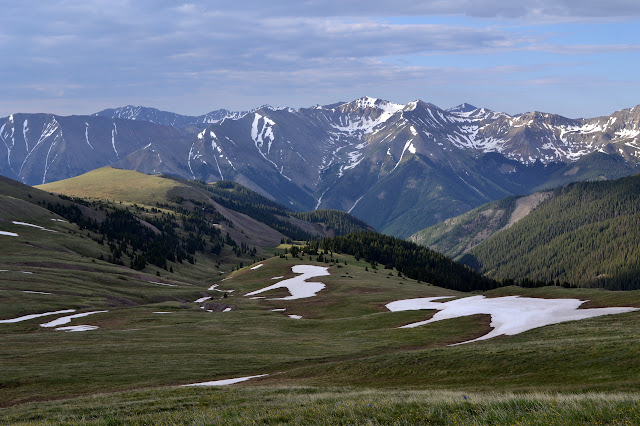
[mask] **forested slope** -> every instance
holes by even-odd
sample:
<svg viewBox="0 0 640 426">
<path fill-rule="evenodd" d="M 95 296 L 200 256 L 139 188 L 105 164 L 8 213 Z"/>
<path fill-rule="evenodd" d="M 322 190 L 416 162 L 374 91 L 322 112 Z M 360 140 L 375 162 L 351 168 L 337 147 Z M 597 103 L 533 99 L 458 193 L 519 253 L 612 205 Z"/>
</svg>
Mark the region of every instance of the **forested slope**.
<svg viewBox="0 0 640 426">
<path fill-rule="evenodd" d="M 553 281 L 571 285 L 600 287 L 623 290 L 640 288 L 640 174 L 613 181 L 576 183 L 557 190 L 552 198 L 542 203 L 531 213 L 510 228 L 497 233 L 474 248 L 461 258 L 462 262 L 495 279 L 523 279 L 547 282 Z"/>
</svg>

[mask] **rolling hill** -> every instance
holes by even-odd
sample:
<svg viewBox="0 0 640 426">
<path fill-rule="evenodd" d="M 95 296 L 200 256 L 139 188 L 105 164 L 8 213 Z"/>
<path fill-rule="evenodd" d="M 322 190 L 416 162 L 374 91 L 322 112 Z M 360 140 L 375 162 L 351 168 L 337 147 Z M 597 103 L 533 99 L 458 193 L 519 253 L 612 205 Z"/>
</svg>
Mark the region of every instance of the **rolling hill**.
<svg viewBox="0 0 640 426">
<path fill-rule="evenodd" d="M 370 231 L 309 241 L 309 247 L 280 243 L 295 228 L 321 236 L 353 230 L 361 223 L 333 210 L 298 214 L 228 180 L 210 184 L 107 168 L 55 184 L 57 191 L 76 195 L 56 195 L 48 184 L 43 191 L 5 178 L 0 178 L 0 302 L 0 421 L 6 423 L 34 422 L 93 423 L 304 423 L 357 421 L 417 423 L 472 420 L 484 422 L 586 418 L 590 421 L 636 420 L 637 384 L 640 293 L 558 287 L 524 288 L 510 286 L 472 293 L 440 287 L 452 282 L 492 282 L 430 250 Z M 556 313 L 534 321 L 513 320 L 513 305 L 532 315 L 547 311 Z M 232 388 L 206 386 L 233 383 Z"/>
</svg>

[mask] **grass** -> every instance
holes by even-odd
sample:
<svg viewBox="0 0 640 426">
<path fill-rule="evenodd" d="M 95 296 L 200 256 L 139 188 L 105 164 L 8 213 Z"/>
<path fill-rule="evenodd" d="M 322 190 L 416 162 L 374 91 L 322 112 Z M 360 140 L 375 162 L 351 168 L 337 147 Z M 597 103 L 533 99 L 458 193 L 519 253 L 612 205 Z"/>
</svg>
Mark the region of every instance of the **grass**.
<svg viewBox="0 0 640 426">
<path fill-rule="evenodd" d="M 384 304 L 401 299 L 449 295 L 459 297 L 468 295 L 398 276 L 396 271 L 372 269 L 370 264 L 336 253 L 332 262 L 320 263 L 313 258 L 270 257 L 255 271 L 247 258 L 238 258 L 226 248 L 219 269 L 215 258 L 198 253 L 195 265 L 171 263 L 174 273 L 150 266 L 141 272 L 94 259 L 109 252 L 72 224 L 50 221 L 54 216 L 44 208 L 6 196 L 0 204 L 1 229 L 19 233 L 21 237 L 0 237 L 0 278 L 0 320 L 35 313 L 73 308 L 80 312 L 108 310 L 70 323 L 97 325 L 99 330 L 70 334 L 39 327 L 56 316 L 0 326 L 0 422 L 13 423 L 163 424 L 255 423 L 396 424 L 468 424 L 639 423 L 637 403 L 640 390 L 640 315 L 636 312 L 548 326 L 517 335 L 452 347 L 446 345 L 479 337 L 489 331 L 489 316 L 477 315 L 443 321 L 413 329 L 397 329 L 401 325 L 430 318 L 431 311 L 388 312 Z M 584 307 L 640 306 L 640 293 L 549 287 L 533 289 L 506 287 L 485 293 L 490 297 L 512 295 L 590 300 Z M 287 301 L 269 299 L 286 295 L 284 289 L 261 294 L 267 299 L 251 299 L 243 295 L 274 283 L 273 277 L 291 278 L 294 264 L 327 266 L 331 275 L 312 279 L 327 286 L 313 298 Z M 174 385 L 269 373 L 269 376 L 224 389 L 178 388 Z M 213 298 L 206 302 L 235 309 L 230 312 L 208 312 L 193 301 L 206 295 Z M 57 233 L 11 224 L 14 219 L 45 226 Z M 212 284 L 231 293 L 207 290 Z M 248 266 L 231 272 L 239 260 Z M 302 315 L 302 321 L 289 318 L 289 314 Z M 175 284 L 171 288 L 150 281 Z M 23 292 L 42 291 L 50 295 Z"/>
<path fill-rule="evenodd" d="M 324 388 L 294 387 L 237 387 L 233 388 L 203 388 L 197 389 L 175 388 L 124 392 L 119 394 L 99 395 L 68 400 L 10 407 L 0 412 L 0 421 L 15 424 L 79 424 L 102 425 L 137 424 L 193 425 L 216 424 L 316 424 L 347 425 L 353 424 L 392 425 L 434 424 L 441 425 L 480 425 L 501 424 L 524 425 L 608 424 L 640 424 L 640 395 L 619 393 L 612 394 L 496 393 L 473 393 L 421 390 L 382 391 L 378 390 L 330 387 Z"/>
<path fill-rule="evenodd" d="M 154 206 L 157 201 L 163 202 L 166 198 L 167 192 L 176 187 L 188 188 L 188 186 L 173 180 L 162 178 L 161 176 L 147 175 L 133 170 L 116 170 L 110 167 L 103 167 L 77 177 L 72 178 L 37 186 L 36 188 L 49 192 L 66 194 L 64 195 L 86 198 L 140 203 Z M 105 186 L 105 182 L 110 183 Z"/>
</svg>

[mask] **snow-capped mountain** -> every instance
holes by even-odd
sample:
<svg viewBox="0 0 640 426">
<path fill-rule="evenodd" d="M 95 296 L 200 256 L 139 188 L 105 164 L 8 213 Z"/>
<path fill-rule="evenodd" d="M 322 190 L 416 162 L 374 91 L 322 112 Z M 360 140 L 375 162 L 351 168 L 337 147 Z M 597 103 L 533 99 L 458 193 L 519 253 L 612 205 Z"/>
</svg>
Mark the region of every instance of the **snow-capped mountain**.
<svg viewBox="0 0 640 426">
<path fill-rule="evenodd" d="M 70 116 L 66 117 L 49 114 L 14 114 L 0 120 L 0 151 L 6 151 L 0 157 L 0 174 L 33 185 L 59 180 L 78 175 L 102 166 L 115 163 L 138 149 L 151 148 L 152 143 L 159 144 L 176 143 L 181 140 L 186 145 L 189 134 L 176 128 L 151 123 L 92 116 Z"/>
<path fill-rule="evenodd" d="M 60 117 L 49 115 L 16 115 L 0 120 L 0 138 L 8 153 L 0 162 L 0 173 L 34 184 L 73 176 L 106 164 L 152 173 L 164 173 L 208 181 L 231 179 L 295 209 L 332 208 L 352 212 L 382 231 L 404 236 L 482 204 L 514 193 L 523 194 L 540 187 L 573 180 L 616 177 L 634 172 L 640 160 L 640 107 L 618 111 L 610 116 L 587 119 L 571 119 L 547 113 L 533 112 L 514 116 L 464 104 L 446 110 L 419 100 L 404 105 L 364 96 L 354 101 L 300 109 L 264 107 L 245 113 L 222 112 L 216 116 L 187 117 L 148 108 L 130 107 L 104 111 L 92 117 Z"/>
<path fill-rule="evenodd" d="M 178 127 L 186 127 L 193 126 L 203 128 L 210 124 L 216 123 L 225 119 L 236 119 L 241 117 L 248 113 L 247 111 L 231 111 L 224 109 L 216 110 L 200 116 L 190 116 L 178 114 L 147 107 L 127 105 L 123 107 L 107 109 L 94 114 L 96 116 L 142 121 L 146 121 L 154 123 Z"/>
</svg>

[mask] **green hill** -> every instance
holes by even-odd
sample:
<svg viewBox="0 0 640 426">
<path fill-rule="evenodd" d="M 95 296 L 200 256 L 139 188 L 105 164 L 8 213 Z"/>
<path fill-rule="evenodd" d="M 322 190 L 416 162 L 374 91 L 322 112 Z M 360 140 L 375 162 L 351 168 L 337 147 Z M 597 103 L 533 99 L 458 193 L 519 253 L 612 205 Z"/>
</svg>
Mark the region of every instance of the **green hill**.
<svg viewBox="0 0 640 426">
<path fill-rule="evenodd" d="M 310 229 L 351 226 L 348 217 L 330 212 L 311 213 L 306 217 L 282 216 L 287 210 L 262 200 L 251 208 L 255 195 L 235 186 L 217 188 L 201 183 L 178 183 L 150 205 L 131 200 L 78 199 L 46 192 L 0 178 L 0 231 L 0 278 L 0 423 L 15 424 L 248 424 L 317 423 L 430 424 L 563 423 L 637 423 L 640 317 L 637 311 L 556 324 L 467 344 L 450 346 L 486 335 L 496 326 L 487 313 L 452 318 L 415 328 L 398 327 L 432 318 L 435 310 L 389 311 L 389 302 L 437 297 L 456 302 L 472 298 L 513 296 L 589 300 L 583 307 L 640 307 L 640 291 L 618 292 L 579 288 L 548 287 L 538 288 L 503 287 L 479 292 L 490 280 L 424 247 L 369 231 L 310 241 L 308 249 L 299 245 L 275 247 L 286 236 L 252 217 L 263 214 Z M 315 287 L 316 295 L 293 300 L 291 291 L 277 286 L 310 270 L 320 272 L 300 288 Z M 217 388 L 177 387 L 188 384 L 260 375 L 246 383 Z M 171 247 L 175 258 L 158 267 L 150 254 Z M 64 324 L 49 324 L 70 314 L 79 316 Z M 234 199 L 246 214 L 227 207 Z M 136 259 L 143 256 L 148 263 L 138 271 Z M 177 261 L 178 249 L 193 257 Z M 211 253 L 218 242 L 225 242 L 218 253 Z"/>
<path fill-rule="evenodd" d="M 511 227 L 495 234 L 467 252 L 461 259 L 465 263 L 492 278 L 538 281 L 548 283 L 552 281 L 574 285 L 624 290 L 640 288 L 640 234 L 637 229 L 640 222 L 640 174 L 614 181 L 575 183 L 554 191 L 553 196 Z"/>
</svg>

